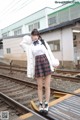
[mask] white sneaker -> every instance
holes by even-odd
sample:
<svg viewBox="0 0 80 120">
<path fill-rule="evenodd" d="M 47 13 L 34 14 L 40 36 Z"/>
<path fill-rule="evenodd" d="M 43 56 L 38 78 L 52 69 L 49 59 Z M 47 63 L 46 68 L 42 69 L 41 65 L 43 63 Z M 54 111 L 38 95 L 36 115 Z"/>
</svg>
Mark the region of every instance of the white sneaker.
<svg viewBox="0 0 80 120">
<path fill-rule="evenodd" d="M 45 102 L 44 107 L 44 112 L 47 113 L 49 108 L 49 106 L 47 102 Z"/>
<path fill-rule="evenodd" d="M 39 112 L 43 112 L 44 108 L 43 110 L 43 105 L 40 101 L 39 106 Z"/>
</svg>

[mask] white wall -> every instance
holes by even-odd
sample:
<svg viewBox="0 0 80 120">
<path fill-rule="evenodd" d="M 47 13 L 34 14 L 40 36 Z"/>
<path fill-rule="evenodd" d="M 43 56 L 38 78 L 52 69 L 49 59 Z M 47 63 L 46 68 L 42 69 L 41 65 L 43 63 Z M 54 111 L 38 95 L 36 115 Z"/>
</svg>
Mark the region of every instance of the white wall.
<svg viewBox="0 0 80 120">
<path fill-rule="evenodd" d="M 69 61 L 73 61 L 74 60 L 74 56 L 73 43 L 73 36 L 71 27 L 67 28 L 62 29 L 62 33 L 61 30 L 61 29 L 51 32 L 45 33 L 47 34 L 42 34 L 42 37 L 47 41 L 57 40 L 60 39 L 60 51 L 56 52 L 53 52 L 54 56 L 60 60 Z"/>
<path fill-rule="evenodd" d="M 19 45 L 22 40 L 22 37 L 20 37 L 18 38 L 5 39 L 4 38 L 3 43 L 4 57 L 12 59 L 19 59 L 24 60 L 25 59 L 26 61 L 26 55 L 23 50 L 20 46 L 21 45 Z M 7 48 L 11 48 L 11 53 L 9 54 L 8 55 L 6 50 Z"/>
<path fill-rule="evenodd" d="M 0 57 L 4 56 L 3 55 L 3 49 L 0 49 Z"/>
<path fill-rule="evenodd" d="M 73 41 L 73 36 L 72 29 L 70 28 L 64 28 L 62 32 L 62 40 L 63 52 L 64 60 L 68 60 L 67 61 L 69 60 L 74 61 L 74 54 Z"/>
<path fill-rule="evenodd" d="M 26 25 L 23 25 L 22 28 L 22 34 L 25 34 L 26 32 Z"/>
<path fill-rule="evenodd" d="M 48 24 L 46 22 L 46 18 L 48 22 L 48 20 L 45 16 L 44 18 L 40 19 L 40 30 L 46 28 L 47 28 Z"/>
</svg>

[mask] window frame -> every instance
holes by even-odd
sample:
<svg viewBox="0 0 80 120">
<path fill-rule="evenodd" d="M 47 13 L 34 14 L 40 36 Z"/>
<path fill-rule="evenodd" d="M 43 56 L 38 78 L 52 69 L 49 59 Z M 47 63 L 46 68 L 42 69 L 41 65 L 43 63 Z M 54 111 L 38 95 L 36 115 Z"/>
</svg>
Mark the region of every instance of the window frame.
<svg viewBox="0 0 80 120">
<path fill-rule="evenodd" d="M 6 52 L 7 54 L 11 54 L 11 48 L 6 48 Z"/>
<path fill-rule="evenodd" d="M 13 30 L 14 34 L 14 36 L 21 35 L 22 33 L 22 27 L 18 27 L 20 28 L 17 28 Z"/>
<path fill-rule="evenodd" d="M 31 32 L 34 28 L 39 29 L 40 29 L 40 21 L 36 21 L 38 22 L 34 22 L 33 24 L 29 24 L 28 27 L 29 32 Z M 30 29 L 30 26 L 32 26 L 32 29 Z M 37 26 L 34 25 L 37 24 Z"/>
<path fill-rule="evenodd" d="M 60 40 L 58 39 L 59 40 L 54 40 L 48 41 L 48 43 L 50 47 L 52 52 L 59 52 L 60 50 Z M 53 46 L 53 51 L 50 45 L 51 43 Z M 54 48 L 55 45 L 57 45 L 57 49 Z M 59 42 L 56 44 L 54 43 Z M 59 48 L 58 46 L 59 44 Z"/>
</svg>

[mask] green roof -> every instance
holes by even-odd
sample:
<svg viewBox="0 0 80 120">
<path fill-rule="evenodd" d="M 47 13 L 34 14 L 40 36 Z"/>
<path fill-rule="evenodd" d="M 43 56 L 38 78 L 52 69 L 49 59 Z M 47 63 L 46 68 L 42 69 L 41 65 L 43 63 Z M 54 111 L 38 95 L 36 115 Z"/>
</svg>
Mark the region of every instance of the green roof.
<svg viewBox="0 0 80 120">
<path fill-rule="evenodd" d="M 47 15 L 50 16 L 56 13 L 67 9 L 73 7 L 77 5 L 77 6 L 80 5 L 80 2 L 75 2 L 75 3 L 71 5 L 61 9 L 54 12 L 50 14 Z"/>
</svg>

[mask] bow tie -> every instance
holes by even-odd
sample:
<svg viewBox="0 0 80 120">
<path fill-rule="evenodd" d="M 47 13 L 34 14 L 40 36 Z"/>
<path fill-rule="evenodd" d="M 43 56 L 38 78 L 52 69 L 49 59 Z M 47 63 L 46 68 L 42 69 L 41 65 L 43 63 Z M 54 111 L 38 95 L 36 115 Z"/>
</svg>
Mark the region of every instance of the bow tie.
<svg viewBox="0 0 80 120">
<path fill-rule="evenodd" d="M 39 44 L 39 41 L 37 40 L 33 42 L 34 45 Z"/>
</svg>

